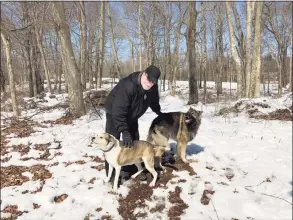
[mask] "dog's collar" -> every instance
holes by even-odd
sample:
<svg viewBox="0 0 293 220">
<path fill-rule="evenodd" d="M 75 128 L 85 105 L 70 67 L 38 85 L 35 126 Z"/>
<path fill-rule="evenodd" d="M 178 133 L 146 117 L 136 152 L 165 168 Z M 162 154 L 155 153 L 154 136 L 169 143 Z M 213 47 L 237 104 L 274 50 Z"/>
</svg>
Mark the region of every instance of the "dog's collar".
<svg viewBox="0 0 293 220">
<path fill-rule="evenodd" d="M 111 142 L 107 145 L 106 149 L 107 148 L 106 150 L 101 150 L 105 153 L 106 152 L 109 152 L 111 149 L 112 151 L 112 149 L 115 145 L 116 142 Z"/>
</svg>

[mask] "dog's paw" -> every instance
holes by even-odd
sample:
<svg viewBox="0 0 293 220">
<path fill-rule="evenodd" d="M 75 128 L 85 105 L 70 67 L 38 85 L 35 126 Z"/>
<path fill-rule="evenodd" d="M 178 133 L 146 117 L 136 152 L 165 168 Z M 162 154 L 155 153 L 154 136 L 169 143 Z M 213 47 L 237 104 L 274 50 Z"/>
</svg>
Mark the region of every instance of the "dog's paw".
<svg viewBox="0 0 293 220">
<path fill-rule="evenodd" d="M 184 159 L 182 159 L 182 162 L 186 164 L 190 163 L 189 162 L 188 160 Z"/>
<path fill-rule="evenodd" d="M 104 178 L 103 181 L 105 183 L 109 183 L 110 182 L 110 178 Z"/>
<path fill-rule="evenodd" d="M 152 181 L 149 185 L 150 187 L 154 187 L 155 186 L 155 182 Z"/>
</svg>

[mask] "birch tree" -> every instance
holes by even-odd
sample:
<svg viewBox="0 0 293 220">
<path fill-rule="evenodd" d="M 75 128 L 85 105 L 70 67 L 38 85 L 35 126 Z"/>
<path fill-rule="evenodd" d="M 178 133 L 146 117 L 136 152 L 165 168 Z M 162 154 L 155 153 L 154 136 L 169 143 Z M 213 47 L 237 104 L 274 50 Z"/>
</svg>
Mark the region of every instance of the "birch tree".
<svg viewBox="0 0 293 220">
<path fill-rule="evenodd" d="M 247 9 L 247 13 L 246 32 L 246 57 L 245 55 L 246 61 L 246 71 L 245 69 L 246 77 L 246 82 L 245 93 L 245 97 L 247 97 L 249 96 L 250 84 L 251 66 L 251 27 L 253 16 L 255 2 L 246 1 Z"/>
<path fill-rule="evenodd" d="M 250 87 L 249 96 L 253 98 L 258 97 L 260 97 L 260 74 L 261 60 L 261 56 L 260 52 L 262 39 L 262 23 L 261 19 L 263 4 L 263 2 L 256 2 L 256 7 L 255 28 L 254 49 L 251 78 L 250 83 Z"/>
<path fill-rule="evenodd" d="M 11 51 L 11 44 L 10 39 L 8 35 L 4 33 L 2 24 L 1 27 L 1 37 L 3 41 L 5 47 L 6 57 L 7 66 L 9 78 L 9 82 L 11 98 L 13 111 L 13 115 L 16 117 L 20 116 L 19 112 L 18 105 L 16 97 L 16 92 L 15 83 L 14 74 L 12 66 Z"/>
<path fill-rule="evenodd" d="M 234 38 L 233 36 L 234 30 L 232 23 L 232 18 L 230 10 L 230 3 L 226 1 L 225 4 L 226 8 L 227 20 L 229 31 L 230 49 L 230 53 L 232 58 L 234 62 L 236 72 L 237 84 L 237 98 L 239 98 L 241 97 L 242 89 L 242 81 L 241 68 L 240 70 L 241 64 L 240 59 L 237 53 Z"/>
</svg>

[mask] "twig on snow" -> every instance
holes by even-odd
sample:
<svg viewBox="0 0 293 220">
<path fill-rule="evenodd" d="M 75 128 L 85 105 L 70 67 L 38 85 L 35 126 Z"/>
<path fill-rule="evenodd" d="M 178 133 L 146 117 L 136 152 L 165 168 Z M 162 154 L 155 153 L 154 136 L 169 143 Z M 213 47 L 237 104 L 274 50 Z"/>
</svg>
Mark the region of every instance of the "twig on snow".
<svg viewBox="0 0 293 220">
<path fill-rule="evenodd" d="M 246 187 L 250 187 L 252 186 L 249 186 L 245 187 L 245 189 L 252 192 L 257 193 L 271 197 L 282 200 L 290 204 L 291 205 L 293 204 L 283 198 L 279 197 L 264 193 L 260 192 L 257 192 L 251 189 L 250 189 Z"/>
<path fill-rule="evenodd" d="M 217 216 L 217 219 L 219 220 L 219 217 L 213 202 L 211 197 L 210 200 L 214 208 L 214 210 Z"/>
</svg>

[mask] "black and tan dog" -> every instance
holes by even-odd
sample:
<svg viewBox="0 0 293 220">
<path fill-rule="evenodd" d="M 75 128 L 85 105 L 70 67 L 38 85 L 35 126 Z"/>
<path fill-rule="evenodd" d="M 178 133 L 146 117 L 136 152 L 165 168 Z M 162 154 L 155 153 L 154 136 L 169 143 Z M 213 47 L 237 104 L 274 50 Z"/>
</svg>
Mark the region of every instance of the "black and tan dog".
<svg viewBox="0 0 293 220">
<path fill-rule="evenodd" d="M 202 111 L 197 110 L 191 106 L 190 108 L 186 113 L 180 112 L 174 112 L 164 113 L 153 120 L 148 133 L 147 141 L 155 145 L 169 146 L 168 140 L 171 139 L 177 141 L 177 154 L 181 159 L 184 163 L 187 163 L 186 156 L 186 147 L 188 142 L 195 138 L 201 123 L 201 117 Z"/>
</svg>

